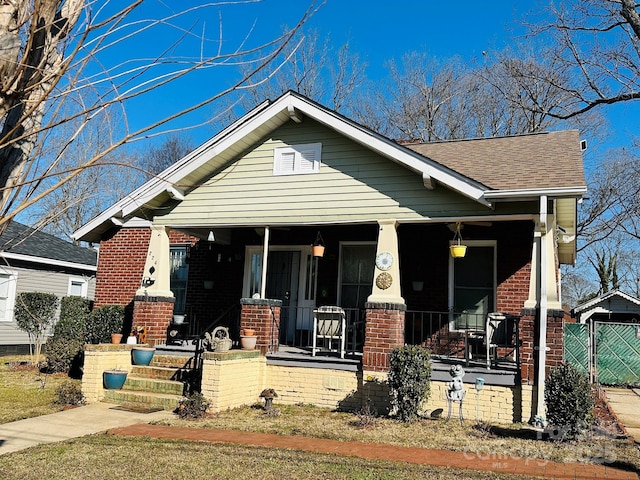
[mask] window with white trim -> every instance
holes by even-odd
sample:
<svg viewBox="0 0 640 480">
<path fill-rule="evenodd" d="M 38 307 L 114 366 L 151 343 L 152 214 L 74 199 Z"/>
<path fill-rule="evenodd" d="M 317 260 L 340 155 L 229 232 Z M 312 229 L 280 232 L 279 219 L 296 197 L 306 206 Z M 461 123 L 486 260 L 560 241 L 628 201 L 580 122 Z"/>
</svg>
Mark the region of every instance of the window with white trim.
<svg viewBox="0 0 640 480">
<path fill-rule="evenodd" d="M 86 279 L 80 278 L 69 278 L 68 291 L 67 296 L 77 296 L 85 298 L 87 297 L 88 287 L 88 283 Z"/>
<path fill-rule="evenodd" d="M 308 174 L 319 172 L 321 155 L 322 143 L 313 143 L 311 144 L 303 144 L 284 147 L 278 147 L 274 149 L 274 167 L 273 171 L 274 175 Z"/>
<path fill-rule="evenodd" d="M 13 320 L 13 315 L 15 303 L 17 277 L 17 273 L 3 268 L 0 272 L 0 321 L 9 322 Z"/>
</svg>

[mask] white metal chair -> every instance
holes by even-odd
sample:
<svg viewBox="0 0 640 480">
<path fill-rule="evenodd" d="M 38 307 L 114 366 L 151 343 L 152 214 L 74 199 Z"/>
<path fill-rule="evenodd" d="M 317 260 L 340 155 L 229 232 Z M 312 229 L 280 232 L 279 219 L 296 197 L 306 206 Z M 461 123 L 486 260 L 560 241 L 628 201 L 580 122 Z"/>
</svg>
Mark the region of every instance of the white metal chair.
<svg viewBox="0 0 640 480">
<path fill-rule="evenodd" d="M 484 340 L 486 351 L 486 363 L 487 369 L 491 369 L 491 354 L 493 351 L 494 361 L 497 365 L 498 357 L 498 348 L 512 348 L 516 363 L 519 361 L 519 338 L 518 325 L 519 317 L 502 313 L 488 313 L 486 321 L 486 328 Z"/>
<path fill-rule="evenodd" d="M 327 351 L 335 351 L 340 353 L 340 358 L 344 358 L 346 351 L 346 318 L 344 310 L 340 307 L 334 306 L 322 306 L 314 310 L 312 357 L 321 349 L 318 346 L 318 339 L 325 340 L 328 346 Z M 334 340 L 339 342 L 339 349 L 331 349 Z"/>
</svg>

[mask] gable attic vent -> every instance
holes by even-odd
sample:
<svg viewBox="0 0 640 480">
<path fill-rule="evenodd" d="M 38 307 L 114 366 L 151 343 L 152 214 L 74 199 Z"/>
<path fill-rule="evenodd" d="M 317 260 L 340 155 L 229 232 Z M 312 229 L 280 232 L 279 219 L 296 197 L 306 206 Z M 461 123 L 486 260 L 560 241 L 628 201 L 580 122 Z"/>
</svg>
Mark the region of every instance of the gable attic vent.
<svg viewBox="0 0 640 480">
<path fill-rule="evenodd" d="M 314 143 L 308 144 L 293 145 L 285 147 L 278 147 L 274 149 L 274 162 L 273 175 L 306 174 L 315 173 L 319 172 L 320 164 L 322 143 Z"/>
</svg>

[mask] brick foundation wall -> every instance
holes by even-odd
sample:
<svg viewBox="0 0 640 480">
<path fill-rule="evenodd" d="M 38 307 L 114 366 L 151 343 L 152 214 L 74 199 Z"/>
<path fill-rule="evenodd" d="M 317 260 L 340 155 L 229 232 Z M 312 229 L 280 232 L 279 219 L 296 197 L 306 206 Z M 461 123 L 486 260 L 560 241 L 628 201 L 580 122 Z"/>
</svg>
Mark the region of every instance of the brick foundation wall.
<svg viewBox="0 0 640 480">
<path fill-rule="evenodd" d="M 134 300 L 133 315 L 135 325 L 139 327 L 146 327 L 146 343 L 152 346 L 166 343 L 167 331 L 173 315 L 174 298 L 137 296 Z"/>
<path fill-rule="evenodd" d="M 365 305 L 366 311 L 365 337 L 362 362 L 363 370 L 378 371 L 388 371 L 389 365 L 389 355 L 393 349 L 404 345 L 405 310 L 407 306 L 400 304 L 390 304 L 368 303 Z"/>
<path fill-rule="evenodd" d="M 240 329 L 250 328 L 256 331 L 257 339 L 256 346 L 262 354 L 277 352 L 279 347 L 279 340 L 278 336 L 280 321 L 281 300 L 243 298 L 241 301 L 241 308 Z"/>
<path fill-rule="evenodd" d="M 110 232 L 101 240 L 96 279 L 95 306 L 111 304 L 126 306 L 132 302 L 137 290 L 140 286 L 151 234 L 151 230 L 147 228 L 121 228 Z"/>
</svg>

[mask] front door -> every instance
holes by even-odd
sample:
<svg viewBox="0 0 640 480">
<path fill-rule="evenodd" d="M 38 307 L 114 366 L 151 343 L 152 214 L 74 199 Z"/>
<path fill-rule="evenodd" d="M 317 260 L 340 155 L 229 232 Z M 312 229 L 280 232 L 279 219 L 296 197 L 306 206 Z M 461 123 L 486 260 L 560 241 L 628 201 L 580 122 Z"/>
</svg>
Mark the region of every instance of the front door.
<svg viewBox="0 0 640 480">
<path fill-rule="evenodd" d="M 284 247 L 274 246 L 269 249 L 267 264 L 266 287 L 265 292 L 266 298 L 283 300 L 280 322 L 280 343 L 305 342 L 311 334 L 312 322 L 312 311 L 315 305 L 315 279 L 316 265 L 311 254 L 311 248 L 307 246 Z M 244 296 L 251 296 L 261 291 L 262 247 L 247 247 L 247 262 L 245 266 L 245 275 Z"/>
</svg>

